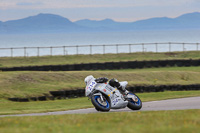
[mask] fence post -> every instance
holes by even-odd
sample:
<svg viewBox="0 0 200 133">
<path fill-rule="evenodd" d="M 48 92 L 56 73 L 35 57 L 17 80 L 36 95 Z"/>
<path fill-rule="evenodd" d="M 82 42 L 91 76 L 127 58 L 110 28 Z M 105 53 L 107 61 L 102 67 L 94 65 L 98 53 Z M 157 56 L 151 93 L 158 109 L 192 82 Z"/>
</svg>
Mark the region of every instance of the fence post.
<svg viewBox="0 0 200 133">
<path fill-rule="evenodd" d="M 65 57 L 65 46 L 63 46 L 63 54 Z"/>
<path fill-rule="evenodd" d="M 183 43 L 183 53 L 185 50 L 185 43 Z"/>
<path fill-rule="evenodd" d="M 50 47 L 50 54 L 52 57 L 52 47 Z"/>
<path fill-rule="evenodd" d="M 171 52 L 171 42 L 169 42 L 169 52 Z"/>
<path fill-rule="evenodd" d="M 78 45 L 76 45 L 76 53 L 78 56 Z"/>
<path fill-rule="evenodd" d="M 11 57 L 13 57 L 13 48 L 11 48 Z"/>
<path fill-rule="evenodd" d="M 24 47 L 24 57 L 26 57 L 26 47 Z"/>
<path fill-rule="evenodd" d="M 103 54 L 105 54 L 105 45 L 103 45 Z"/>
<path fill-rule="evenodd" d="M 118 44 L 116 44 L 116 52 L 118 55 Z"/>
<path fill-rule="evenodd" d="M 155 43 L 156 47 L 156 54 L 158 51 L 158 45 L 159 44 Z"/>
<path fill-rule="evenodd" d="M 92 45 L 90 45 L 90 55 L 92 55 Z"/>
<path fill-rule="evenodd" d="M 142 47 L 143 51 L 144 54 L 144 48 L 145 50 L 144 46 L 144 43 L 142 43 Z"/>
<path fill-rule="evenodd" d="M 129 44 L 129 53 L 131 53 L 131 44 Z"/>
<path fill-rule="evenodd" d="M 39 51 L 40 53 L 39 49 L 41 48 L 37 47 L 37 53 L 38 51 L 37 55 L 39 58 L 40 54 Z"/>
</svg>

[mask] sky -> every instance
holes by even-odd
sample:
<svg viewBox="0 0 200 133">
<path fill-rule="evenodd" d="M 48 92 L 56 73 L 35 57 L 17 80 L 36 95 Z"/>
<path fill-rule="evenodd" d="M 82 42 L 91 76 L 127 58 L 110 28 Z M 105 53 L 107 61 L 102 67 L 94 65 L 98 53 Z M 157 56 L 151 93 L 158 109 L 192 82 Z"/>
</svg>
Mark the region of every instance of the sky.
<svg viewBox="0 0 200 133">
<path fill-rule="evenodd" d="M 188 13 L 196 12 L 200 12 L 200 0 L 0 0 L 0 21 L 14 20 L 36 15 L 40 13 L 48 13 L 60 15 L 73 21 L 82 20 L 80 19 L 102 20 L 108 18 L 112 19 L 116 21 L 125 22 L 131 22 L 139 20 L 146 19 L 154 17 L 167 17 L 174 18 L 183 14 Z"/>
</svg>

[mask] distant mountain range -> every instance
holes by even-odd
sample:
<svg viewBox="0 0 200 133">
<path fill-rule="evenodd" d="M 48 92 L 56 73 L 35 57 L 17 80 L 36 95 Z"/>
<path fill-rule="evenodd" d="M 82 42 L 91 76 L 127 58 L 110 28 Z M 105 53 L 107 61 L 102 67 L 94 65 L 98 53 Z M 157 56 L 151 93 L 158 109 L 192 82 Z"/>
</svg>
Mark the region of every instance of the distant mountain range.
<svg viewBox="0 0 200 133">
<path fill-rule="evenodd" d="M 128 31 L 149 30 L 167 30 L 188 29 L 200 29 L 200 13 L 198 12 L 193 12 L 195 13 L 190 13 L 182 15 L 176 18 L 170 18 L 166 17 L 154 18 L 143 20 L 132 22 L 118 22 L 114 21 L 111 19 L 99 20 L 101 21 L 87 19 L 81 20 L 75 22 L 71 22 L 69 19 L 62 17 L 58 15 L 50 14 L 39 14 L 35 16 L 31 16 L 23 19 L 9 21 L 3 22 L 0 21 L 0 34 L 21 33 L 55 33 L 76 32 L 96 32 L 117 31 Z"/>
</svg>

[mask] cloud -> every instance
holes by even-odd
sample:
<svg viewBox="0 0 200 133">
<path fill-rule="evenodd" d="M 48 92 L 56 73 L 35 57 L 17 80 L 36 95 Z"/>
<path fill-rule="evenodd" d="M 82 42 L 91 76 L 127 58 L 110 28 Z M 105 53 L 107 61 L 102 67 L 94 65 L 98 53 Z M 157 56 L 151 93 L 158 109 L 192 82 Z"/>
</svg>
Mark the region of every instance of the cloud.
<svg viewBox="0 0 200 133">
<path fill-rule="evenodd" d="M 157 7 L 162 6 L 180 6 L 185 5 L 189 3 L 195 3 L 199 1 L 200 0 L 175 0 L 171 1 L 163 0 L 58 0 L 54 1 L 44 0 L 42 1 L 46 4 L 45 5 L 44 7 L 53 8 L 111 8 L 115 7 L 113 8 L 119 7 L 117 8 L 135 7 L 140 7 L 153 6 Z"/>
<path fill-rule="evenodd" d="M 44 3 L 40 2 L 20 2 L 15 4 L 18 6 L 31 6 L 44 5 Z"/>
<path fill-rule="evenodd" d="M 30 8 L 31 9 L 50 9 L 69 8 L 109 8 L 118 7 L 118 8 L 135 7 L 156 6 L 154 7 L 162 6 L 180 6 L 185 5 L 189 3 L 197 3 L 200 1 L 198 0 L 169 0 L 171 1 L 163 0 L 36 0 L 34 3 L 33 0 L 1 0 L 0 9 L 24 9 Z"/>
<path fill-rule="evenodd" d="M 23 18 L 28 16 L 32 16 L 41 13 L 48 13 L 57 14 L 73 20 L 73 21 L 86 18 L 91 19 L 95 19 L 100 20 L 106 18 L 111 18 L 118 21 L 134 21 L 154 17 L 161 17 L 165 16 L 170 17 L 176 17 L 182 14 L 192 12 L 200 11 L 199 7 L 200 3 L 200 0 L 173 0 L 168 1 L 164 0 L 0 0 L 0 11 L 1 21 L 5 21 L 15 19 Z"/>
</svg>

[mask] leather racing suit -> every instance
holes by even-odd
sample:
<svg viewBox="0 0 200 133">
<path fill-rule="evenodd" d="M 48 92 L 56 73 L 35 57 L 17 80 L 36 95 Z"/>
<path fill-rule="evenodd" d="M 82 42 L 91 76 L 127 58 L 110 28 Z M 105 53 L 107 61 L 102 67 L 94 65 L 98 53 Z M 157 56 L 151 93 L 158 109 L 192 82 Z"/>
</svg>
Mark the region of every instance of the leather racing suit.
<svg viewBox="0 0 200 133">
<path fill-rule="evenodd" d="M 114 78 L 110 80 L 109 83 L 110 86 L 115 87 L 123 94 L 127 95 L 128 93 L 128 91 L 121 86 L 117 79 Z M 108 78 L 104 77 L 101 77 L 94 80 L 98 83 L 107 83 L 108 82 Z"/>
</svg>

